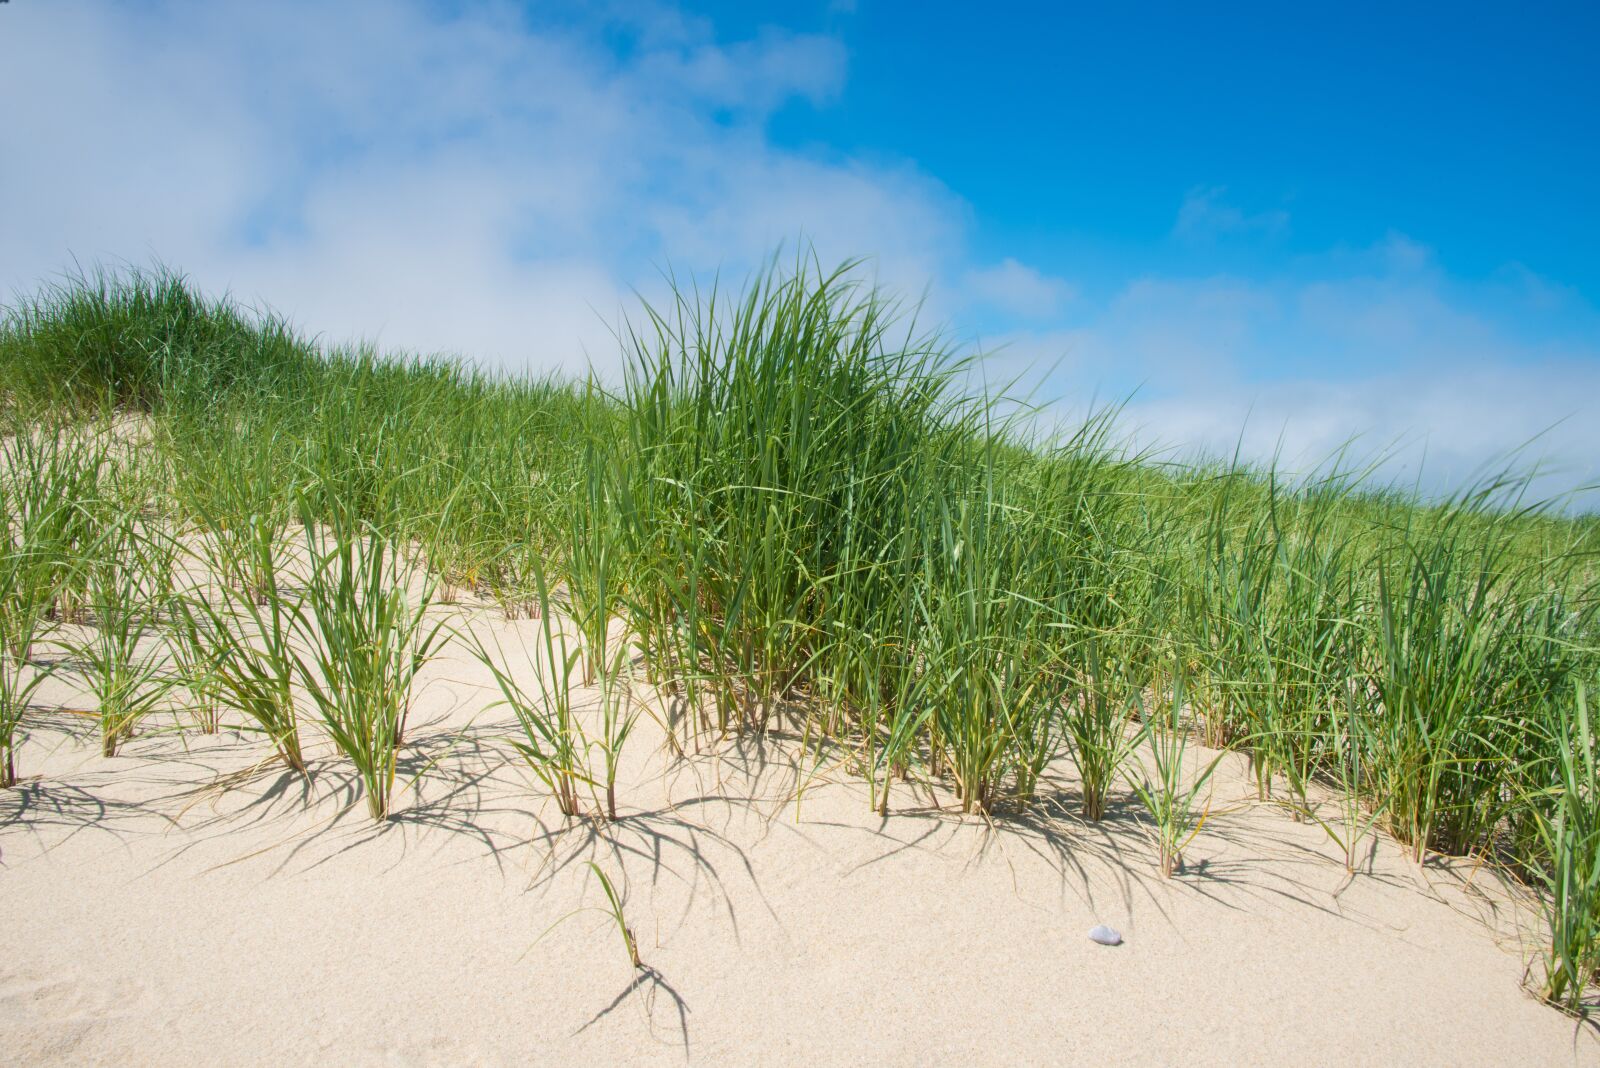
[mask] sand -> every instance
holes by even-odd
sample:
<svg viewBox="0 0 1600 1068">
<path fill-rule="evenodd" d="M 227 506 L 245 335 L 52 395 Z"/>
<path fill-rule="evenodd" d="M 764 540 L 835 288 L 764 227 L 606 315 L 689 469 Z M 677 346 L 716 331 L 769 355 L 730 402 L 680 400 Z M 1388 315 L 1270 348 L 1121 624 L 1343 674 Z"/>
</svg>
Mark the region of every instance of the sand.
<svg viewBox="0 0 1600 1068">
<path fill-rule="evenodd" d="M 1021 820 L 962 817 L 950 798 L 898 785 L 887 820 L 870 813 L 864 783 L 784 732 L 674 760 L 649 716 L 628 747 L 618 824 L 564 820 L 506 743 L 515 721 L 493 701 L 490 676 L 458 645 L 428 667 L 413 717 L 395 818 L 374 826 L 339 759 L 316 742 L 309 783 L 269 764 L 260 738 L 229 732 L 208 738 L 155 719 L 113 759 L 100 757 L 93 721 L 61 710 L 40 712 L 20 756 L 21 787 L 0 794 L 0 1047 L 8 1064 L 877 1064 L 1600 1064 L 1595 1030 L 1536 1002 L 1520 986 L 1535 919 L 1514 889 L 1468 864 L 1415 866 L 1390 840 L 1378 841 L 1370 870 L 1350 880 L 1324 832 L 1254 800 L 1242 760 L 1228 755 L 1217 772 L 1212 818 L 1186 852 L 1186 874 L 1163 882 L 1135 803 L 1123 796 L 1099 826 L 1078 821 L 1070 763 L 1052 767 L 1039 810 Z M 646 968 L 632 970 L 589 860 L 618 886 Z M 531 643 L 538 627 L 474 610 L 478 632 Z M 83 707 L 67 671 L 40 697 L 44 706 Z M 1107 949 L 1086 937 L 1098 922 L 1120 929 L 1126 944 Z"/>
</svg>

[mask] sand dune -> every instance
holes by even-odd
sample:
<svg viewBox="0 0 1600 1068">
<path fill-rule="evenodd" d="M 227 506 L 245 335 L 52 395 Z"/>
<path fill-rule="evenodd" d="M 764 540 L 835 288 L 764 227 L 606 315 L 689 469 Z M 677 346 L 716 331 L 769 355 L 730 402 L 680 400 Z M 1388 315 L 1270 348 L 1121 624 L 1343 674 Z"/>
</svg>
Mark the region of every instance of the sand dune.
<svg viewBox="0 0 1600 1068">
<path fill-rule="evenodd" d="M 1387 840 L 1378 843 L 1371 870 L 1350 881 L 1324 833 L 1254 801 L 1241 759 L 1222 762 L 1210 820 L 1186 853 L 1186 874 L 1163 882 L 1130 797 L 1099 826 L 1077 820 L 1070 765 L 1053 766 L 1039 811 L 993 823 L 958 815 L 949 798 L 898 785 L 887 820 L 870 813 L 862 782 L 782 733 L 673 760 L 648 717 L 628 748 L 618 824 L 563 820 L 505 742 L 515 728 L 487 673 L 457 646 L 429 667 L 412 722 L 396 816 L 382 827 L 369 821 L 347 768 L 326 748 L 315 746 L 310 783 L 261 762 L 269 749 L 254 736 L 180 734 L 153 720 L 116 758 L 101 758 L 91 721 L 61 710 L 36 717 L 19 765 L 30 780 L 0 796 L 0 896 L 10 929 L 0 961 L 0 1043 L 10 1064 L 765 1064 L 1086 1063 L 1189 1064 L 1600 1064 L 1595 1032 L 1532 1000 L 1520 987 L 1531 915 L 1491 873 L 1464 865 L 1415 867 Z M 589 860 L 618 886 L 646 968 L 631 969 Z M 532 643 L 535 626 L 479 615 L 474 627 Z M 47 706 L 80 704 L 66 672 L 43 695 Z M 1119 928 L 1126 944 L 1102 948 L 1085 935 L 1098 922 Z"/>
</svg>

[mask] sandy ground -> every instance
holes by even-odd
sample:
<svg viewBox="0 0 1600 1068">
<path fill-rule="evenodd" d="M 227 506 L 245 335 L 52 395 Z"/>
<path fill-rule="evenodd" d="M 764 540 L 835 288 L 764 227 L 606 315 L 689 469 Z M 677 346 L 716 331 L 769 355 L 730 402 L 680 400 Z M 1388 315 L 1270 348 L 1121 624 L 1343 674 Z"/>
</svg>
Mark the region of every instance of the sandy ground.
<svg viewBox="0 0 1600 1068">
<path fill-rule="evenodd" d="M 515 720 L 493 701 L 489 675 L 458 645 L 429 668 L 413 717 L 396 817 L 374 826 L 343 764 L 318 742 L 310 782 L 260 764 L 266 745 L 253 735 L 179 733 L 154 720 L 114 759 L 100 757 L 92 721 L 61 711 L 41 713 L 21 754 L 22 787 L 0 794 L 0 1047 L 8 1064 L 863 1064 L 985 1063 L 1204 1064 L 1600 1064 L 1596 1034 L 1522 992 L 1529 913 L 1487 871 L 1408 863 L 1393 842 L 1378 842 L 1371 870 L 1350 882 L 1323 832 L 1251 800 L 1242 761 L 1226 758 L 1217 776 L 1213 818 L 1187 851 L 1187 874 L 1165 883 L 1129 798 L 1100 826 L 1080 823 L 1070 766 L 1054 767 L 1040 812 L 992 825 L 902 786 L 886 821 L 869 812 L 864 784 L 781 735 L 673 761 L 648 717 L 628 749 L 618 824 L 563 820 L 508 745 Z M 631 969 L 589 860 L 619 887 L 646 969 Z M 45 690 L 45 706 L 82 707 L 67 672 Z M 538 626 L 479 619 L 514 648 Z M 1085 936 L 1097 922 L 1120 928 L 1127 943 L 1106 949 Z"/>
</svg>

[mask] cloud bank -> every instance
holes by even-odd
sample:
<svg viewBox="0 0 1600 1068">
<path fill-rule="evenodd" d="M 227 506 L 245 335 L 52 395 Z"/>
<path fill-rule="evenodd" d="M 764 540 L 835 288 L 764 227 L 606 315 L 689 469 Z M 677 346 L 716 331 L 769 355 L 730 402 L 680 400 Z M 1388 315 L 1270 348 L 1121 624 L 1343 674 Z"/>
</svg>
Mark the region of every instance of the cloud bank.
<svg viewBox="0 0 1600 1068">
<path fill-rule="evenodd" d="M 826 101 L 843 85 L 845 58 L 836 40 L 772 30 L 746 41 L 718 44 L 706 26 L 661 14 L 535 24 L 509 5 L 456 14 L 421 3 L 130 4 L 63 2 L 0 12 L 0 83 L 8 99 L 30 102 L 0 119 L 1 286 L 24 290 L 70 261 L 163 259 L 209 287 L 266 299 L 304 326 L 333 338 L 365 336 L 396 347 L 463 352 L 501 366 L 576 368 L 613 345 L 605 326 L 667 260 L 692 270 L 753 264 L 779 242 L 803 232 L 827 259 L 877 249 L 885 278 L 914 287 L 933 275 L 959 230 L 960 203 L 936 182 L 913 170 L 818 162 L 770 148 L 761 129 L 773 109 L 791 100 Z M 628 41 L 621 59 L 607 37 Z"/>
</svg>

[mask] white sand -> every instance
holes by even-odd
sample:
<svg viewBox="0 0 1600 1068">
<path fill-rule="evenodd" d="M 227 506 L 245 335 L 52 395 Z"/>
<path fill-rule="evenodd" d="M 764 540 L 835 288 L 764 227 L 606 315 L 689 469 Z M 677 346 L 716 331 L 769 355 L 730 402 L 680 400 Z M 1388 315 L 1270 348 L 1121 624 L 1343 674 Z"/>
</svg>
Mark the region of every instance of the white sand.
<svg viewBox="0 0 1600 1068">
<path fill-rule="evenodd" d="M 488 675 L 457 648 L 428 669 L 406 756 L 407 776 L 423 773 L 389 825 L 374 827 L 339 761 L 317 742 L 311 786 L 273 766 L 221 790 L 203 788 L 257 763 L 268 751 L 257 737 L 160 733 L 155 721 L 115 759 L 100 758 L 92 721 L 60 712 L 35 722 L 18 768 L 30 781 L 0 795 L 0 1046 L 7 1064 L 808 1064 L 1044 1063 L 1231 1064 L 1600 1064 L 1595 1032 L 1536 1002 L 1520 989 L 1529 916 L 1488 872 L 1411 865 L 1392 842 L 1379 843 L 1374 872 L 1346 882 L 1335 848 L 1318 829 L 1251 802 L 1242 762 L 1227 757 L 1217 779 L 1216 814 L 1187 852 L 1189 875 L 1163 883 L 1129 798 L 1097 827 L 1076 820 L 1070 766 L 1051 769 L 1060 811 L 993 825 L 930 806 L 899 785 L 886 822 L 869 813 L 864 784 L 840 770 L 811 770 L 793 739 L 724 744 L 716 753 L 673 763 L 648 719 L 630 745 L 619 824 L 565 823 L 504 742 L 515 724 L 505 708 L 489 711 Z M 616 881 L 649 971 L 634 975 L 607 917 L 575 909 L 604 901 L 588 859 Z M 1085 936 L 1101 921 L 1122 930 L 1127 944 L 1105 949 Z M 65 675 L 47 688 L 46 703 L 79 704 Z M 495 624 L 507 641 L 532 640 L 537 623 Z"/>
</svg>

